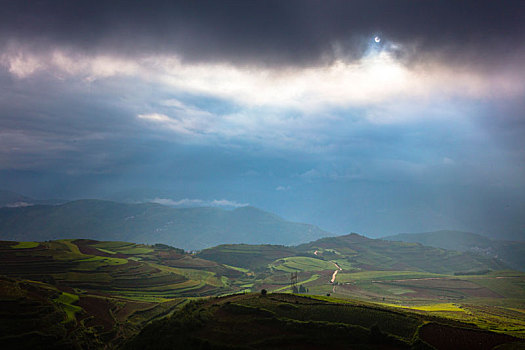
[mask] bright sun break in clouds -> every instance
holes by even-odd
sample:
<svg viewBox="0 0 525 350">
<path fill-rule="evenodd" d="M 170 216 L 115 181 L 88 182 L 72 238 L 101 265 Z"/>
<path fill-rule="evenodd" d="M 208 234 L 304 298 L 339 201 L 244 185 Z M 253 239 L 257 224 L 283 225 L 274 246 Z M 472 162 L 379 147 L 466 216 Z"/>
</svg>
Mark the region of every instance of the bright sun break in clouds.
<svg viewBox="0 0 525 350">
<path fill-rule="evenodd" d="M 127 76 L 147 82 L 162 84 L 174 93 L 183 92 L 208 96 L 227 100 L 246 108 L 269 107 L 294 109 L 306 113 L 316 113 L 328 107 L 352 107 L 388 103 L 400 98 L 411 98 L 426 99 L 436 95 L 446 98 L 462 97 L 473 98 L 490 98 L 496 95 L 515 96 L 523 93 L 523 85 L 516 76 L 502 73 L 488 73 L 482 75 L 466 68 L 446 67 L 439 64 L 429 64 L 409 67 L 396 60 L 392 50 L 403 51 L 399 44 L 384 44 L 379 48 L 372 47 L 364 57 L 357 61 L 350 62 L 340 58 L 327 65 L 283 69 L 279 68 L 237 67 L 229 64 L 203 63 L 198 64 L 184 63 L 176 56 L 117 57 L 105 55 L 85 56 L 58 49 L 48 52 L 33 52 L 28 48 L 13 45 L 1 57 L 2 64 L 17 78 L 27 78 L 43 71 L 52 72 L 56 78 L 63 79 L 79 77 L 88 82 L 99 79 L 106 79 L 118 76 Z"/>
<path fill-rule="evenodd" d="M 112 197 L 141 201 L 155 198 L 182 205 L 219 205 L 222 198 L 259 207 L 298 221 L 308 221 L 338 232 L 402 232 L 451 227 L 473 230 L 523 232 L 524 161 L 525 55 L 524 7 L 513 1 L 410 1 L 403 5 L 387 1 L 343 1 L 255 2 L 224 5 L 194 2 L 148 2 L 147 9 L 137 2 L 14 1 L 0 10 L 0 179 L 11 189 L 35 198 Z"/>
<path fill-rule="evenodd" d="M 126 107 L 141 124 L 153 132 L 172 133 L 180 143 L 195 144 L 207 144 L 226 139 L 232 142 L 243 141 L 284 149 L 301 150 L 313 153 L 325 152 L 337 147 L 331 139 L 332 130 L 348 128 L 352 118 L 374 125 L 412 123 L 423 119 L 460 120 L 473 115 L 464 101 L 497 98 L 512 98 L 523 93 L 524 87 L 519 74 L 477 72 L 466 67 L 445 66 L 440 63 L 427 63 L 423 65 L 408 65 L 395 58 L 404 50 L 402 45 L 381 39 L 378 44 L 372 36 L 368 50 L 361 59 L 348 61 L 336 44 L 334 50 L 336 59 L 325 65 L 284 68 L 280 67 L 238 66 L 226 63 L 200 63 L 184 62 L 174 55 L 148 55 L 132 57 L 107 55 L 84 55 L 60 48 L 37 52 L 25 46 L 12 44 L 0 57 L 0 62 L 17 80 L 52 79 L 65 85 L 73 82 L 89 92 L 92 84 L 117 84 L 124 78 L 135 91 L 133 98 L 128 100 Z M 193 96 L 198 99 L 211 98 L 231 107 L 217 111 L 178 96 Z M 154 87 L 156 94 L 148 92 Z"/>
</svg>

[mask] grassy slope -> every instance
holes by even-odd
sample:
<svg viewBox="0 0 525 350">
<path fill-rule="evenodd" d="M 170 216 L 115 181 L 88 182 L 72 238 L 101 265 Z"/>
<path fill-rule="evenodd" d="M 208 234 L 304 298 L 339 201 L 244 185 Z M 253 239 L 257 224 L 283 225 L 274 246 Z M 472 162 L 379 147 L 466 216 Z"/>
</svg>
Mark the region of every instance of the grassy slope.
<svg viewBox="0 0 525 350">
<path fill-rule="evenodd" d="M 490 256 L 496 256 L 514 268 L 525 272 L 525 242 L 517 242 L 494 240 L 474 233 L 455 231 L 437 231 L 433 232 L 406 234 L 401 234 L 384 237 L 384 240 L 410 242 L 416 242 L 428 246 L 461 251 L 471 251 L 476 252 Z"/>
<path fill-rule="evenodd" d="M 99 293 L 94 294 L 41 282 L 8 278 L 0 276 L 0 303 L 2 307 L 0 313 L 0 341 L 4 349 L 98 349 L 106 347 L 113 348 L 134 334 L 147 323 L 161 316 L 171 313 L 184 300 L 176 299 L 162 303 L 144 302 L 109 296 Z"/>
<path fill-rule="evenodd" d="M 490 349 L 494 346 L 520 340 L 504 335 L 481 331 L 475 326 L 397 309 L 382 308 L 369 304 L 353 302 L 338 303 L 334 300 L 315 299 L 285 294 L 271 294 L 264 296 L 256 294 L 249 294 L 209 300 L 191 304 L 172 317 L 152 324 L 146 328 L 126 345 L 125 349 L 167 349 L 175 347 L 180 349 L 205 348 L 212 349 L 303 349 L 351 348 L 368 349 L 378 348 L 391 349 L 407 349 L 414 346 L 420 349 L 430 349 L 429 344 L 439 345 L 442 341 L 439 331 L 447 330 L 447 338 L 460 349 Z"/>
<path fill-rule="evenodd" d="M 75 344 L 82 343 L 88 348 L 95 348 L 98 340 L 82 330 L 68 335 L 69 331 L 73 328 L 70 322 L 75 320 L 75 314 L 81 310 L 78 306 L 72 305 L 78 300 L 78 296 L 62 292 L 55 287 L 48 284 L 29 281 L 20 281 L 0 276 L 0 302 L 2 306 L 0 313 L 0 338 L 3 348 L 65 348 L 75 348 Z"/>
<path fill-rule="evenodd" d="M 297 253 L 293 248 L 277 245 L 258 245 L 236 244 L 232 244 L 230 245 L 221 245 L 201 251 L 197 256 L 201 258 L 218 262 L 224 264 L 252 269 L 266 269 L 267 265 L 275 260 L 296 255 Z"/>
<path fill-rule="evenodd" d="M 229 287 L 227 281 L 229 277 L 240 276 L 242 272 L 213 262 L 194 257 L 180 250 L 164 246 L 148 246 L 122 242 L 103 242 L 84 240 L 62 240 L 41 243 L 37 245 L 11 242 L 0 242 L 0 274 L 21 278 L 44 281 L 65 286 L 133 297 L 142 299 L 173 298 L 183 296 L 198 296 L 218 294 L 236 290 Z"/>
<path fill-rule="evenodd" d="M 71 344 L 79 343 L 86 347 L 100 348 L 104 343 L 117 344 L 141 327 L 145 323 L 171 312 L 183 301 L 193 297 L 222 294 L 243 289 L 231 283 L 229 279 L 242 275 L 240 271 L 185 254 L 182 250 L 164 246 L 146 246 L 123 242 L 102 242 L 83 240 L 62 240 L 39 243 L 29 242 L 0 242 L 0 275 L 11 276 L 0 279 L 0 303 L 4 311 L 0 316 L 0 338 L 8 344 L 20 342 L 28 346 L 42 342 L 51 346 L 71 348 Z M 9 320 L 19 314 L 20 320 L 15 328 L 11 327 Z"/>
<path fill-rule="evenodd" d="M 455 273 L 453 272 L 487 269 L 500 270 L 508 267 L 498 260 L 471 253 L 464 253 L 423 246 L 416 243 L 394 242 L 366 238 L 355 233 L 344 236 L 325 238 L 306 244 L 298 246 L 297 250 L 303 252 L 311 252 L 321 249 L 329 249 L 337 251 L 330 257 L 339 257 L 347 261 L 353 266 L 365 270 L 404 270 L 421 271 L 435 273 Z"/>
<path fill-rule="evenodd" d="M 397 271 L 398 276 L 406 270 L 419 277 L 431 277 L 440 274 L 452 274 L 456 272 L 476 270 L 501 270 L 508 267 L 497 260 L 474 254 L 449 251 L 442 249 L 426 247 L 414 243 L 392 242 L 370 239 L 354 234 L 345 236 L 325 238 L 295 247 L 288 247 L 272 245 L 223 245 L 201 251 L 198 256 L 202 258 L 233 266 L 247 268 L 261 273 L 266 271 L 275 276 L 277 280 L 287 280 L 282 275 L 295 271 L 304 272 L 322 272 L 329 273 L 335 269 L 335 262 L 341 269 L 340 280 L 350 280 L 355 278 L 346 274 L 370 271 Z M 264 284 L 273 284 L 266 280 Z"/>
<path fill-rule="evenodd" d="M 185 253 L 181 250 L 162 245 L 149 246 L 123 242 L 101 242 L 85 240 L 64 240 L 39 243 L 0 242 L 0 273 L 21 279 L 41 280 L 40 284 L 56 291 L 50 302 L 57 307 L 64 327 L 95 329 L 96 339 L 109 339 L 116 345 L 147 322 L 172 312 L 181 302 L 198 296 L 219 295 L 242 291 L 257 291 L 264 288 L 270 291 L 289 291 L 290 272 L 298 272 L 300 285 L 308 288 L 310 294 L 331 295 L 347 302 L 357 299 L 403 310 L 409 307 L 414 313 L 439 315 L 450 319 L 478 324 L 482 328 L 525 337 L 525 325 L 522 320 L 525 313 L 525 275 L 512 271 L 493 272 L 483 275 L 452 275 L 457 269 L 476 264 L 487 268 L 491 262 L 471 254 L 452 253 L 415 244 L 395 243 L 388 246 L 388 242 L 371 240 L 355 234 L 331 239 L 324 239 L 296 247 L 264 245 L 224 245 L 205 250 L 196 256 Z M 336 276 L 336 283 L 329 282 L 336 268 L 335 263 L 342 268 Z M 430 266 L 422 260 L 421 254 L 427 255 L 434 265 Z M 123 325 L 124 330 L 117 330 L 117 324 Z"/>
<path fill-rule="evenodd" d="M 353 234 L 346 236 L 323 239 L 296 247 L 232 245 L 225 245 L 205 250 L 200 254 L 208 259 L 228 263 L 234 263 L 238 266 L 248 266 L 256 272 L 249 286 L 251 290 L 265 289 L 276 292 L 290 291 L 290 272 L 298 272 L 298 284 L 308 288 L 309 293 L 334 296 L 345 299 L 349 298 L 416 309 L 421 312 L 427 312 L 465 321 L 479 323 L 480 327 L 509 333 L 521 337 L 525 336 L 522 319 L 523 315 L 518 310 L 525 309 L 525 275 L 519 272 L 505 271 L 493 272 L 482 275 L 467 275 L 455 276 L 454 272 L 462 270 L 495 269 L 505 268 L 504 264 L 485 257 L 423 246 L 419 244 L 373 240 Z M 333 284 L 329 282 L 336 268 L 334 262 L 342 268 Z"/>
</svg>

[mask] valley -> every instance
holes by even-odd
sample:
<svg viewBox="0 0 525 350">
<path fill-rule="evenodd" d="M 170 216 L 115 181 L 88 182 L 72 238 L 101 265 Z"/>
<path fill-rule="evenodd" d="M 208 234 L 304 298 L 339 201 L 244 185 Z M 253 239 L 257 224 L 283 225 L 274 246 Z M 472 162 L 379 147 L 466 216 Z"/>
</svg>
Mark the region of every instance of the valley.
<svg viewBox="0 0 525 350">
<path fill-rule="evenodd" d="M 0 241 L 0 302 L 4 305 L 0 320 L 3 330 L 10 330 L 0 338 L 5 342 L 30 344 L 42 342 L 58 347 L 79 344 L 80 348 L 98 348 L 102 345 L 117 348 L 129 345 L 129 341 L 149 323 L 180 312 L 188 305 L 198 301 L 221 304 L 231 296 L 245 295 L 247 299 L 257 301 L 261 291 L 266 290 L 269 297 L 279 299 L 293 297 L 290 274 L 297 273 L 297 291 L 317 302 L 340 305 L 361 304 L 386 312 L 395 312 L 417 318 L 437 318 L 439 324 L 452 322 L 525 340 L 525 274 L 510 269 L 502 262 L 479 255 L 452 251 L 409 243 L 374 240 L 355 234 L 326 238 L 297 246 L 228 244 L 192 253 L 163 244 L 146 245 L 125 242 L 72 239 L 41 242 Z M 411 343 L 412 337 L 405 337 L 403 346 Z"/>
<path fill-rule="evenodd" d="M 285 0 L 158 0 L 140 1 L 118 0 L 0 0 L 0 350 L 482 350 L 525 350 L 525 1 L 507 0 Z"/>
</svg>

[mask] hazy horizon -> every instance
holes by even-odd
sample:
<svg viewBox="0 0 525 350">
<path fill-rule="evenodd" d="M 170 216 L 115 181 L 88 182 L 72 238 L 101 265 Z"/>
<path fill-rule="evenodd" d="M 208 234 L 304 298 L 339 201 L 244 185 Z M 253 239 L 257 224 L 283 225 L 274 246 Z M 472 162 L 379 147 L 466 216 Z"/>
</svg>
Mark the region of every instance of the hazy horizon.
<svg viewBox="0 0 525 350">
<path fill-rule="evenodd" d="M 373 237 L 406 232 L 421 232 L 450 229 L 474 232 L 496 238 L 525 240 L 525 17 L 525 4 L 517 1 L 398 1 L 344 1 L 186 2 L 153 1 L 145 8 L 141 2 L 42 1 L 35 3 L 4 1 L 0 13 L 0 188 L 37 198 L 147 200 L 174 205 L 254 206 L 291 220 L 313 224 L 336 234 L 355 232 Z"/>
</svg>

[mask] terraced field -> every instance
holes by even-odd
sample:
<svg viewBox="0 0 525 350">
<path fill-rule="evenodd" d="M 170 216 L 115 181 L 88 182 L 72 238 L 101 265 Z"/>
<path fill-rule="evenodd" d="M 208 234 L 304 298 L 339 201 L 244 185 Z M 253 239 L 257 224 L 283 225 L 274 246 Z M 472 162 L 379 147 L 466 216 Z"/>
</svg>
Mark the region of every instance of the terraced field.
<svg viewBox="0 0 525 350">
<path fill-rule="evenodd" d="M 264 289 L 270 293 L 291 293 L 291 273 L 297 273 L 297 289 L 318 301 L 329 302 L 331 312 L 343 317 L 349 317 L 341 306 L 361 304 L 404 314 L 408 312 L 415 317 L 439 317 L 444 320 L 473 324 L 482 329 L 525 339 L 525 274 L 509 270 L 491 270 L 501 265 L 477 257 L 433 248 L 423 248 L 423 253 L 417 251 L 419 244 L 403 243 L 397 249 L 359 236 L 351 235 L 336 239 L 325 239 L 298 247 L 266 245 L 223 245 L 194 254 L 161 244 L 143 245 L 124 242 L 103 242 L 88 240 L 63 240 L 43 242 L 0 242 L 0 277 L 0 301 L 6 308 L 0 319 L 6 327 L 0 338 L 3 342 L 27 340 L 29 345 L 43 342 L 66 348 L 72 344 L 81 344 L 85 348 L 98 348 L 103 344 L 116 348 L 151 321 L 171 315 L 192 300 L 243 293 L 259 292 Z M 455 267 L 446 262 L 440 265 L 418 265 L 424 252 L 460 261 Z M 293 322 L 337 322 L 323 313 L 321 319 L 312 314 L 296 315 Z M 415 333 L 403 333 L 382 325 L 392 336 L 404 339 L 404 347 Z M 9 320 L 19 308 L 20 327 L 14 329 L 9 326 Z M 430 336 L 444 332 L 447 328 L 431 326 L 425 330 Z M 465 266 L 477 266 L 485 269 L 483 273 L 462 271 Z M 297 313 L 292 304 L 286 303 L 287 312 Z M 357 323 L 370 331 L 372 325 Z M 279 294 L 280 299 L 287 298 L 285 294 Z M 358 321 L 347 319 L 350 325 Z"/>
<path fill-rule="evenodd" d="M 361 302 L 351 301 L 339 302 L 335 299 L 304 297 L 287 294 L 271 294 L 265 295 L 249 294 L 232 296 L 216 299 L 211 299 L 190 304 L 171 317 L 150 325 L 123 347 L 127 349 L 165 349 L 178 348 L 189 349 L 197 348 L 220 349 L 348 349 L 452 349 L 483 350 L 505 345 L 510 349 L 525 346 L 522 340 L 511 336 L 482 330 L 474 325 L 400 309 L 394 309 Z"/>
<path fill-rule="evenodd" d="M 85 240 L 61 240 L 40 243 L 32 242 L 0 242 L 0 275 L 7 276 L 0 279 L 0 301 L 4 311 L 0 316 L 0 341 L 5 342 L 19 343 L 29 346 L 42 342 L 51 346 L 69 348 L 74 344 L 82 344 L 86 347 L 100 348 L 102 343 L 116 345 L 135 332 L 145 323 L 173 312 L 178 306 L 191 298 L 235 292 L 245 288 L 231 283 L 230 279 L 244 274 L 239 270 L 194 257 L 181 250 L 162 245 L 148 246 L 122 242 L 101 242 Z M 20 327 L 12 328 L 9 322 L 14 315 L 20 318 Z"/>
<path fill-rule="evenodd" d="M 184 296 L 198 296 L 213 295 L 236 290 L 229 287 L 221 277 L 232 277 L 242 274 L 238 270 L 229 268 L 216 263 L 196 258 L 180 250 L 163 246 L 147 246 L 121 242 L 102 242 L 83 240 L 61 240 L 27 245 L 21 247 L 20 243 L 8 242 L 0 242 L 0 274 L 14 277 L 47 282 L 87 291 L 94 291 L 125 296 L 133 299 L 134 295 L 144 301 L 149 297 L 153 300 L 160 298 L 174 298 Z"/>
<path fill-rule="evenodd" d="M 253 257 L 248 253 L 258 246 L 221 246 L 203 251 L 208 259 L 219 261 L 234 259 L 239 266 L 245 266 L 242 259 L 245 255 L 255 272 L 248 289 L 254 291 L 265 289 L 272 292 L 291 292 L 290 273 L 297 272 L 298 276 L 297 286 L 303 286 L 309 294 L 326 295 L 344 300 L 360 300 L 437 315 L 478 324 L 482 328 L 504 332 L 525 338 L 525 326 L 522 320 L 524 315 L 518 310 L 525 310 L 525 273 L 504 270 L 488 272 L 482 275 L 464 272 L 457 276 L 455 272 L 479 266 L 489 266 L 496 269 L 501 263 L 497 262 L 493 265 L 484 258 L 422 246 L 414 243 L 396 243 L 388 248 L 385 242 L 377 242 L 358 235 L 349 235 L 344 237 L 322 239 L 309 244 L 295 247 L 295 256 L 286 256 L 290 253 L 277 246 L 264 246 L 265 250 L 272 253 L 263 258 L 257 255 Z M 420 263 L 427 253 L 432 266 L 428 262 Z M 334 282 L 329 283 L 337 269 Z M 268 256 L 277 258 L 270 262 Z M 445 262 L 437 262 L 439 256 Z M 241 278 L 245 283 L 248 275 Z"/>
</svg>

